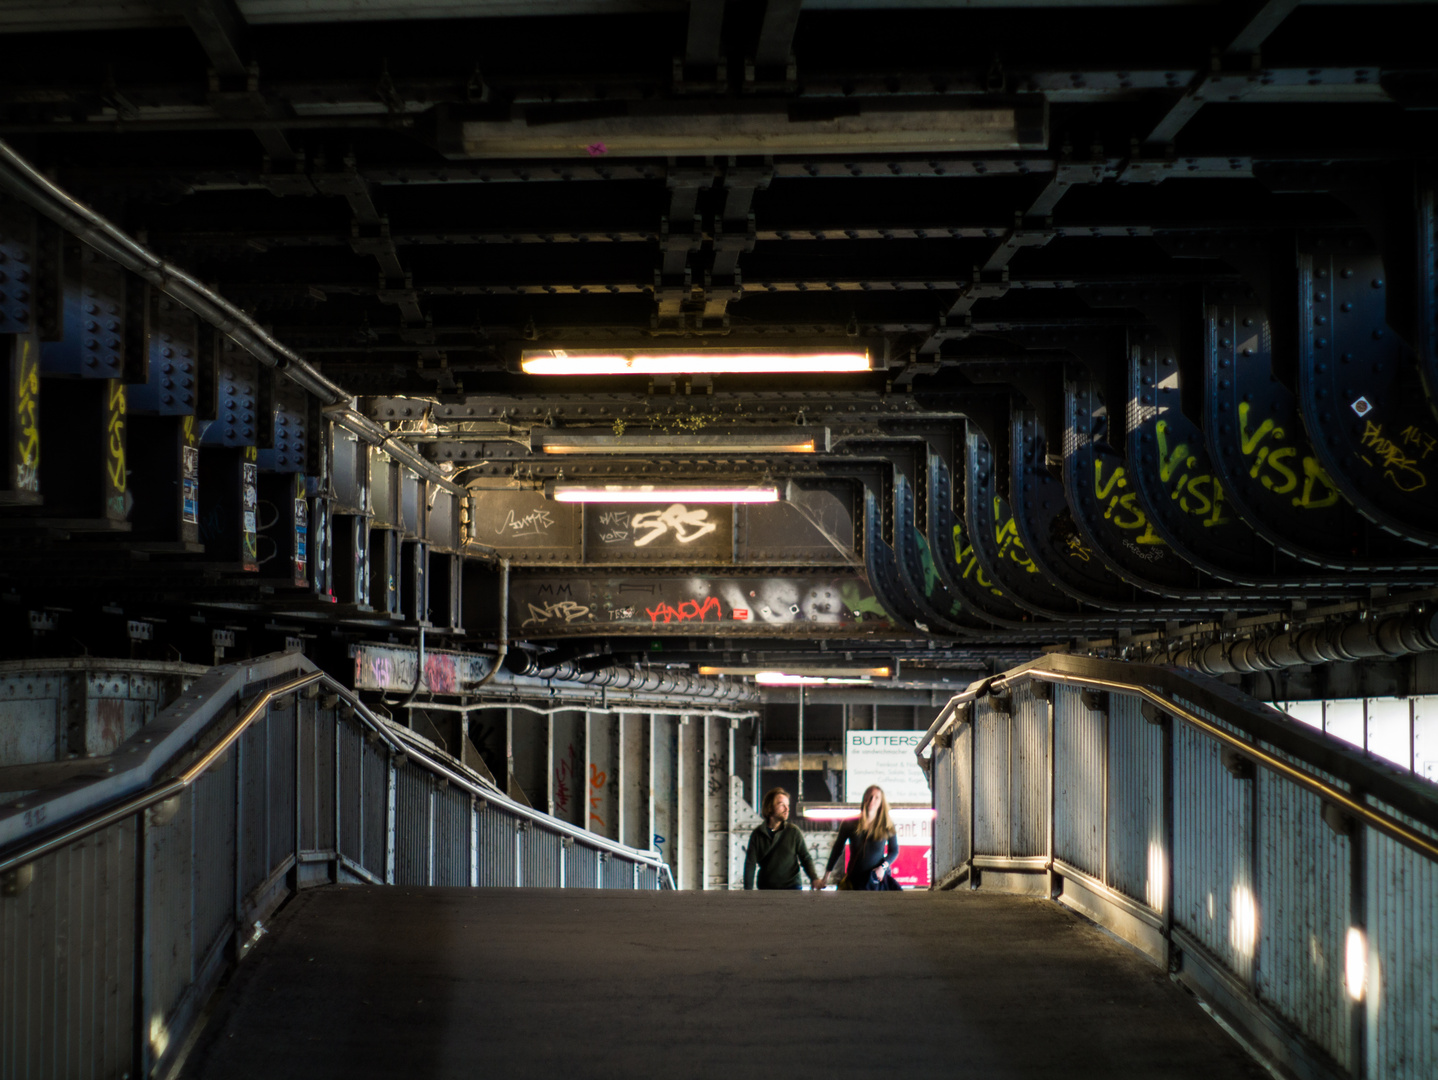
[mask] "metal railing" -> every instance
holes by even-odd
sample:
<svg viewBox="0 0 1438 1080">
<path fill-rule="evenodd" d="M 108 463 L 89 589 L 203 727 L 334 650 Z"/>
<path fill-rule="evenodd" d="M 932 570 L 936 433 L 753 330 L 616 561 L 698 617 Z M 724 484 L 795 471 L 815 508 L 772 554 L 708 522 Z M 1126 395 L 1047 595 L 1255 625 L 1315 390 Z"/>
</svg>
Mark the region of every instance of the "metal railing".
<svg viewBox="0 0 1438 1080">
<path fill-rule="evenodd" d="M 1168 668 L 1054 655 L 972 685 L 947 704 L 921 741 L 937 811 L 933 862 L 936 887 L 995 887 L 1053 897 L 1109 928 L 1167 967 L 1217 1018 L 1280 1072 L 1305 1077 L 1427 1078 L 1438 1074 L 1438 1031 L 1431 1002 L 1438 998 L 1438 789 L 1208 678 Z"/>
<path fill-rule="evenodd" d="M 332 881 L 419 885 L 673 888 L 672 876 L 658 853 L 630 848 L 519 804 L 418 736 L 375 715 L 350 691 L 294 653 L 213 670 L 119 750 L 114 759 L 130 763 L 103 780 L 30 796 L 0 814 L 0 1077 L 154 1076 L 169 1066 L 221 973 L 260 937 L 265 919 L 295 890 Z"/>
</svg>

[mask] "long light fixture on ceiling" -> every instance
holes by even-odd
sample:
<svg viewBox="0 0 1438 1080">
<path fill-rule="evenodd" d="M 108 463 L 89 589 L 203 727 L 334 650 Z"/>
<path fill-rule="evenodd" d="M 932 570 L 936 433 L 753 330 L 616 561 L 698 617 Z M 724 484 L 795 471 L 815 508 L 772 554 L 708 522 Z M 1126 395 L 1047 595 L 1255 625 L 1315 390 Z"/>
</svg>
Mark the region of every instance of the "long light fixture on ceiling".
<svg viewBox="0 0 1438 1080">
<path fill-rule="evenodd" d="M 892 675 L 892 668 L 888 666 L 860 667 L 831 666 L 827 667 L 805 666 L 786 666 L 783 670 L 783 675 L 824 678 L 854 678 L 858 677 L 887 678 Z M 722 675 L 755 676 L 774 672 L 774 668 L 701 665 L 697 670 L 700 675 Z"/>
<path fill-rule="evenodd" d="M 663 503 L 667 504 L 738 503 L 773 503 L 781 499 L 776 485 L 699 485 L 589 484 L 556 482 L 546 486 L 546 493 L 556 501 L 575 503 Z"/>
<path fill-rule="evenodd" d="M 755 674 L 755 681 L 758 685 L 779 687 L 796 686 L 834 686 L 869 685 L 871 681 L 868 677 L 833 677 L 800 675 L 776 671 L 765 671 Z"/>
<path fill-rule="evenodd" d="M 521 371 L 531 375 L 612 375 L 635 374 L 660 375 L 689 374 L 826 373 L 865 372 L 872 369 L 867 351 L 817 349 L 811 350 L 760 351 L 732 349 L 699 350 L 684 352 L 649 350 L 616 351 L 612 350 L 580 349 L 576 350 L 524 350 L 521 355 Z"/>
<path fill-rule="evenodd" d="M 637 454 L 652 456 L 665 455 L 761 455 L 828 452 L 830 445 L 828 427 L 802 427 L 747 430 L 659 433 L 640 433 L 617 435 L 607 428 L 587 429 L 562 429 L 534 428 L 531 433 L 531 451 L 535 453 L 581 455 Z"/>
</svg>

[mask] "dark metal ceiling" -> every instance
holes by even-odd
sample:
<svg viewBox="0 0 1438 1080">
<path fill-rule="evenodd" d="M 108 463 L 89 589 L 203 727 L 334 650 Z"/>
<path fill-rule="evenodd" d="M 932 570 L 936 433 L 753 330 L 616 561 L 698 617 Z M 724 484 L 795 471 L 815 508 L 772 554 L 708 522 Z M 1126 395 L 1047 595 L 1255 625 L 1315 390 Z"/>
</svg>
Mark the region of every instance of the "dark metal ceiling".
<svg viewBox="0 0 1438 1080">
<path fill-rule="evenodd" d="M 1377 601 L 1410 612 L 1438 582 L 1438 356 L 1435 347 L 1435 90 L 1428 3 L 739 3 L 331 4 L 277 0 L 96 3 L 0 8 L 8 77 L 0 91 L 0 135 L 63 186 L 240 306 L 359 399 L 358 408 L 470 486 L 470 547 L 512 559 L 517 617 L 539 653 L 571 638 L 570 653 L 633 658 L 658 634 L 680 660 L 721 651 L 793 658 L 821 648 L 973 666 L 1077 641 L 1159 653 L 1324 611 L 1352 614 Z M 775 479 L 790 490 L 781 509 L 728 513 L 705 547 L 655 544 L 616 555 L 591 509 L 565 518 L 563 537 L 524 542 L 503 527 L 539 507 L 545 480 L 622 477 Z M 869 375 L 541 380 L 518 372 L 521 348 L 864 347 L 876 360 Z M 701 450 L 646 457 L 536 453 L 537 432 L 751 431 L 800 425 L 825 432 L 827 452 L 805 456 Z M 680 596 L 718 602 L 722 624 L 680 617 Z M 667 619 L 624 597 L 646 587 L 673 600 Z M 764 584 L 793 612 L 761 620 Z M 562 595 L 584 619 L 539 618 Z"/>
</svg>

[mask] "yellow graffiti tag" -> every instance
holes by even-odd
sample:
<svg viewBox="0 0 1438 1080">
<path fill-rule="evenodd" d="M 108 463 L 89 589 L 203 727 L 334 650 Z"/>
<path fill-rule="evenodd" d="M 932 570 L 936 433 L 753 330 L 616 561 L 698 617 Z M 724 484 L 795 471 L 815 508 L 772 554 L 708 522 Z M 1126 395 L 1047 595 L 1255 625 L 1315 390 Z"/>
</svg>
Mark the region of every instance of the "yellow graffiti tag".
<svg viewBox="0 0 1438 1080">
<path fill-rule="evenodd" d="M 111 485 L 116 492 L 124 492 L 126 487 L 125 432 L 126 398 L 124 383 L 118 380 L 110 380 L 107 430 L 109 439 L 107 468 Z"/>
<path fill-rule="evenodd" d="M 38 409 L 39 377 L 38 358 L 34 356 L 31 339 L 22 338 L 17 395 L 17 419 L 18 423 L 16 488 L 25 491 L 39 491 L 40 446 L 38 428 Z"/>
<path fill-rule="evenodd" d="M 1107 503 L 1103 517 L 1118 528 L 1127 531 L 1141 532 L 1134 540 L 1137 544 L 1164 546 L 1164 541 L 1154 532 L 1143 511 L 1136 504 L 1136 492 L 1122 490 L 1129 487 L 1124 467 L 1116 467 L 1106 483 L 1103 473 L 1102 459 L 1096 458 L 1094 462 L 1095 476 L 1095 492 L 1100 503 Z"/>
<path fill-rule="evenodd" d="M 1085 562 L 1092 561 L 1092 552 L 1077 535 L 1070 535 L 1065 544 L 1065 549 L 1070 556 Z"/>
<path fill-rule="evenodd" d="M 998 545 L 998 557 L 1009 559 L 1024 569 L 1028 573 L 1037 573 L 1038 569 L 1027 555 L 1026 548 L 1017 534 L 1016 522 L 1007 511 L 1001 499 L 996 496 L 993 501 L 995 524 L 995 540 Z"/>
<path fill-rule="evenodd" d="M 955 560 L 961 569 L 961 577 L 966 580 L 972 574 L 978 585 L 997 596 L 1003 596 L 1002 592 L 997 588 L 978 564 L 974 548 L 968 544 L 961 525 L 955 524 L 953 528 L 953 539 Z"/>
<path fill-rule="evenodd" d="M 1221 485 L 1211 473 L 1194 471 L 1198 463 L 1197 457 L 1190 453 L 1188 443 L 1181 443 L 1170 452 L 1168 445 L 1168 426 L 1166 421 L 1159 420 L 1156 426 L 1160 465 L 1160 480 L 1168 486 L 1175 473 L 1179 473 L 1177 481 L 1171 485 L 1170 498 L 1176 501 L 1183 512 L 1198 518 L 1205 528 L 1211 528 L 1232 521 L 1223 512 L 1224 491 Z"/>
<path fill-rule="evenodd" d="M 1306 454 L 1297 464 L 1298 447 L 1286 444 L 1287 432 L 1271 418 L 1267 418 L 1253 431 L 1249 430 L 1251 406 L 1249 402 L 1239 402 L 1239 420 L 1240 450 L 1249 466 L 1249 476 L 1277 495 L 1287 495 L 1299 488 L 1299 471 L 1303 475 L 1302 490 L 1291 498 L 1292 505 L 1305 510 L 1323 509 L 1337 504 L 1340 499 L 1339 491 L 1315 457 Z"/>
<path fill-rule="evenodd" d="M 1415 425 L 1410 425 L 1399 434 L 1405 445 L 1413 446 L 1422 451 L 1421 456 L 1425 461 L 1438 446 L 1438 438 L 1421 430 Z"/>
<path fill-rule="evenodd" d="M 1363 447 L 1371 450 L 1381 459 L 1384 470 L 1383 476 L 1400 491 L 1406 493 L 1414 492 L 1426 486 L 1427 478 L 1423 471 L 1417 467 L 1417 460 L 1408 456 L 1397 443 L 1383 436 L 1381 425 L 1367 420 L 1362 440 Z"/>
<path fill-rule="evenodd" d="M 195 418 L 192 414 L 184 416 L 182 423 L 182 437 L 186 446 L 196 446 L 198 441 Z"/>
</svg>

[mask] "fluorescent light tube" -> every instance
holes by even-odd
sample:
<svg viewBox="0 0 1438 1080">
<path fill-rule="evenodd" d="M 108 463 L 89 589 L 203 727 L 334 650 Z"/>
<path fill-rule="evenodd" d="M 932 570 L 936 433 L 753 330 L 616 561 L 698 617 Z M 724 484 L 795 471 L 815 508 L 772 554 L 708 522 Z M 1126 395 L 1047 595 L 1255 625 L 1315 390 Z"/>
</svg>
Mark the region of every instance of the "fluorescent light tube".
<svg viewBox="0 0 1438 1080">
<path fill-rule="evenodd" d="M 662 434 L 646 433 L 616 435 L 608 428 L 581 430 L 534 428 L 531 433 L 531 451 L 535 453 L 585 455 L 638 454 L 652 456 L 665 454 L 718 456 L 744 454 L 760 455 L 827 452 L 829 448 L 829 429 L 822 427 L 798 427 L 786 429 L 765 429 Z"/>
<path fill-rule="evenodd" d="M 869 677 L 886 678 L 891 675 L 891 668 L 886 666 L 870 667 L 803 667 L 788 667 L 784 674 L 795 676 L 824 677 Z M 773 672 L 772 668 L 720 666 L 701 665 L 698 670 L 699 675 L 746 675 L 753 676 Z"/>
<path fill-rule="evenodd" d="M 755 683 L 765 686 L 822 686 L 845 685 L 868 685 L 871 681 L 866 677 L 829 677 L 798 675 L 774 671 L 765 671 L 755 674 Z"/>
<path fill-rule="evenodd" d="M 682 353 L 638 351 L 620 352 L 601 350 L 526 350 L 521 355 L 521 370 L 530 375 L 569 375 L 787 373 L 837 373 L 870 371 L 871 365 L 867 352 L 843 351 L 806 351 L 764 352 L 716 349 Z"/>
<path fill-rule="evenodd" d="M 763 503 L 779 501 L 779 491 L 775 485 L 718 485 L 682 487 L 676 486 L 571 484 L 555 483 L 552 488 L 551 496 L 555 501 L 577 503 Z"/>
</svg>

